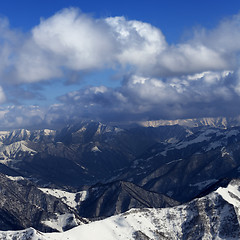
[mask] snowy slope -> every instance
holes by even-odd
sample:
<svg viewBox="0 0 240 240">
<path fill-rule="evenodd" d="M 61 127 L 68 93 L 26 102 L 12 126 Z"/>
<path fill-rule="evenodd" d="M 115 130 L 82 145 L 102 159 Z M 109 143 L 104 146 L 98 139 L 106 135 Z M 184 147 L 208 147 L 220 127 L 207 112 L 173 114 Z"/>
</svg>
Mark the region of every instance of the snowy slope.
<svg viewBox="0 0 240 240">
<path fill-rule="evenodd" d="M 60 232 L 62 232 L 67 229 L 69 229 L 73 227 L 75 227 L 81 224 L 81 223 L 82 222 L 75 218 L 74 214 L 70 213 L 67 213 L 63 214 L 55 214 L 55 217 L 48 220 L 42 221 L 41 223 L 47 226 Z"/>
<path fill-rule="evenodd" d="M 29 240 L 44 240 L 51 239 L 53 238 L 48 238 L 43 235 L 42 233 L 32 228 L 30 228 L 20 231 L 0 231 L 0 239 L 9 240 L 24 240 L 22 239 Z"/>
<path fill-rule="evenodd" d="M 92 223 L 79 226 L 62 233 L 40 233 L 31 228 L 24 231 L 8 232 L 0 232 L 0 239 L 19 239 L 60 240 L 91 240 L 131 240 L 150 239 L 152 240 L 167 239 L 175 240 L 180 239 L 202 239 L 207 240 L 214 239 L 218 240 L 223 239 L 228 239 L 235 240 L 240 239 L 239 215 L 240 197 L 239 187 L 240 185 L 240 180 L 234 180 L 225 188 L 220 188 L 216 191 L 204 197 L 192 201 L 187 204 L 171 208 L 157 209 L 133 209 L 125 213 Z M 31 239 L 26 237 L 32 236 Z"/>
<path fill-rule="evenodd" d="M 236 213 L 231 203 L 224 201 L 221 196 L 217 192 L 210 194 L 210 195 L 181 206 L 171 208 L 157 209 L 133 209 L 123 214 L 100 221 L 77 227 L 61 234 L 57 233 L 49 234 L 45 234 L 53 239 L 67 239 L 76 240 L 81 238 L 81 240 L 95 239 L 102 240 L 111 240 L 116 239 L 120 240 L 147 239 L 152 239 L 156 240 L 163 239 L 172 239 L 170 240 L 184 239 L 239 239 L 240 235 L 239 226 Z M 230 186 L 231 190 L 233 188 L 237 191 L 234 187 Z"/>
<path fill-rule="evenodd" d="M 0 147 L 0 158 L 5 160 L 11 158 L 9 159 L 14 159 L 16 158 L 18 153 L 22 152 L 29 153 L 31 155 L 36 154 L 37 152 L 27 147 L 27 142 L 25 141 L 17 141 L 19 142 L 15 142 L 9 145 L 4 145 Z"/>
<path fill-rule="evenodd" d="M 139 125 L 146 127 L 155 127 L 173 125 L 177 125 L 190 127 L 209 126 L 219 128 L 225 128 L 231 126 L 239 126 L 240 124 L 239 117 L 233 118 L 217 117 L 219 118 L 202 118 L 186 119 L 168 120 L 164 120 L 148 121 L 138 122 Z"/>
<path fill-rule="evenodd" d="M 38 188 L 45 193 L 56 197 L 59 198 L 66 204 L 70 207 L 76 209 L 79 204 L 83 201 L 87 199 L 88 195 L 88 192 L 86 191 L 81 191 L 76 193 L 72 193 L 65 191 L 57 189 L 42 188 Z"/>
<path fill-rule="evenodd" d="M 197 145 L 201 146 L 202 144 L 202 151 L 207 152 L 221 147 L 225 147 L 229 142 L 230 139 L 235 139 L 236 143 L 238 141 L 237 138 L 239 138 L 240 133 L 239 129 L 225 130 L 214 128 L 216 129 L 203 129 L 193 134 L 188 135 L 185 139 L 182 140 L 177 142 L 173 142 L 168 146 L 160 153 L 157 153 L 166 156 L 169 151 L 179 150 L 184 149 L 190 146 Z"/>
</svg>

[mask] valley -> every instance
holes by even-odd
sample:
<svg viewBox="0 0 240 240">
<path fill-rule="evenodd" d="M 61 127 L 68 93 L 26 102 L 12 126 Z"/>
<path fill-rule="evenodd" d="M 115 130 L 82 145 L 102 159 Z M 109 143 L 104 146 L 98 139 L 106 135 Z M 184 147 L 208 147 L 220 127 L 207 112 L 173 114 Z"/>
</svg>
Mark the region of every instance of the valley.
<svg viewBox="0 0 240 240">
<path fill-rule="evenodd" d="M 31 131 L 22 129 L 9 132 L 2 132 L 0 138 L 1 143 L 0 148 L 0 231 L 1 239 L 8 239 L 11 234 L 17 239 L 24 239 L 23 236 L 34 236 L 38 239 L 68 239 L 77 239 L 77 235 L 84 239 L 101 239 L 100 234 L 108 239 L 239 239 L 240 175 L 240 126 L 234 123 L 212 119 L 208 121 L 200 121 L 198 125 L 192 126 L 193 119 L 187 124 L 188 120 L 181 121 L 185 124 L 172 124 L 168 123 L 153 126 L 149 123 L 144 124 L 116 125 L 85 121 L 57 130 L 37 130 Z M 4 232 L 9 229 L 13 232 Z"/>
</svg>

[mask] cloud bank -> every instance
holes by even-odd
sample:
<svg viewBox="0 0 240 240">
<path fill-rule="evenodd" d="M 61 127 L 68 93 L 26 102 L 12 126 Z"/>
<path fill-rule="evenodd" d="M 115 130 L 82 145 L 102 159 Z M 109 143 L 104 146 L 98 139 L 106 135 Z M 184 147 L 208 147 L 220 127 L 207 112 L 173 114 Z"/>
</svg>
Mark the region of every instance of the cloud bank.
<svg viewBox="0 0 240 240">
<path fill-rule="evenodd" d="M 161 30 L 147 23 L 134 20 L 129 20 L 123 17 L 113 17 L 102 19 L 98 19 L 86 14 L 75 8 L 63 9 L 48 19 L 44 19 L 27 34 L 11 29 L 6 19 L 0 19 L 0 55 L 1 59 L 0 70 L 0 103 L 6 103 L 0 110 L 1 128 L 26 127 L 36 124 L 40 126 L 50 126 L 59 125 L 82 119 L 92 119 L 104 121 L 172 119 L 182 118 L 226 116 L 239 115 L 240 91 L 240 67 L 239 63 L 240 43 L 240 14 L 221 22 L 216 28 L 210 30 L 198 28 L 192 31 L 192 37 L 184 42 L 170 46 Z M 69 73 L 93 72 L 104 69 L 112 69 L 119 74 L 119 87 L 113 88 L 104 85 L 104 79 L 100 79 L 99 84 L 83 88 L 59 97 L 55 104 L 44 108 L 36 106 L 6 106 L 10 100 L 7 92 L 24 84 L 30 85 L 36 83 L 43 84 L 65 78 L 67 83 Z"/>
</svg>

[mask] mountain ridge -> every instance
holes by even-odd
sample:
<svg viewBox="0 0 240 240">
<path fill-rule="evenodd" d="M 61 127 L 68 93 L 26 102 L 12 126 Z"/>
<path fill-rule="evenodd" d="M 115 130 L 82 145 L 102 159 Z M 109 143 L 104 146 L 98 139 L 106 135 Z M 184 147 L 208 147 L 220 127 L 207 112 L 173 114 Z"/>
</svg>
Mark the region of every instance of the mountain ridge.
<svg viewBox="0 0 240 240">
<path fill-rule="evenodd" d="M 194 239 L 200 239 L 204 240 L 211 239 L 216 240 L 227 239 L 238 240 L 240 235 L 239 220 L 238 222 L 239 214 L 240 199 L 234 196 L 239 193 L 240 179 L 235 179 L 230 182 L 226 188 L 220 188 L 204 197 L 193 200 L 188 203 L 179 206 L 168 208 L 160 208 L 151 209 L 147 208 L 139 209 L 132 209 L 124 213 L 102 220 L 79 226 L 62 233 L 42 233 L 37 231 L 32 228 L 21 231 L 9 232 L 0 232 L 0 236 L 3 240 L 8 237 L 14 237 L 19 240 L 31 236 L 41 240 L 55 240 L 60 239 L 65 240 L 69 239 L 74 240 L 80 238 L 84 240 L 91 239 L 107 240 L 105 239 L 128 240 L 149 240 L 170 239 L 174 240 L 181 239 L 187 240 Z"/>
<path fill-rule="evenodd" d="M 126 215 L 117 215 L 135 208 L 138 213 L 148 212 L 146 221 L 158 222 L 160 220 L 149 218 L 158 207 L 164 210 L 159 210 L 166 221 L 170 221 L 168 215 L 174 213 L 177 217 L 175 225 L 179 223 L 181 214 L 186 217 L 182 230 L 177 232 L 169 225 L 164 226 L 164 221 L 159 226 L 165 230 L 161 233 L 156 229 L 152 232 L 145 231 L 140 226 L 132 232 L 132 239 L 153 239 L 160 236 L 167 238 L 193 239 L 194 233 L 198 232 L 201 240 L 210 234 L 205 230 L 210 226 L 212 232 L 224 231 L 222 227 L 221 219 L 225 219 L 224 210 L 228 215 L 227 219 L 234 219 L 233 224 L 227 223 L 238 234 L 236 229 L 238 216 L 233 207 L 224 203 L 235 195 L 240 198 L 240 194 L 236 189 L 227 195 L 225 190 L 215 191 L 221 187 L 226 187 L 231 180 L 240 178 L 240 126 L 220 125 L 225 122 L 219 120 L 219 125 L 212 126 L 213 121 L 202 121 L 203 126 L 172 125 L 149 127 L 136 125 L 124 128 L 119 126 L 114 126 L 92 121 L 83 121 L 76 125 L 68 126 L 59 131 L 49 130 L 17 130 L 10 132 L 2 132 L 0 139 L 0 173 L 7 174 L 6 178 L 15 182 L 13 186 L 26 181 L 30 182 L 42 192 L 35 191 L 38 197 L 42 194 L 53 195 L 54 199 L 64 205 L 69 210 L 53 213 L 53 217 L 41 218 L 41 227 L 36 220 L 34 228 L 43 231 L 63 231 L 78 224 L 73 216 L 75 214 L 88 222 L 103 219 L 112 224 L 111 218 L 130 224 L 124 220 Z M 5 217 L 2 222 L 12 218 L 12 210 L 9 209 L 1 214 Z M 217 211 L 221 216 L 215 230 L 211 222 L 216 216 Z M 28 222 L 20 228 L 33 227 Z M 75 221 L 75 225 L 64 225 L 66 223 Z M 142 215 L 140 213 L 137 221 L 141 222 Z M 203 209 L 209 209 L 208 213 L 204 212 Z M 209 221 L 209 226 L 202 221 Z M 31 234 L 38 234 L 30 229 Z M 13 202 L 15 198 L 9 195 Z M 28 188 L 27 183 L 23 192 Z M 209 197 L 212 193 L 216 197 Z M 29 209 L 33 208 L 29 202 Z M 22 221 L 20 215 L 18 223 Z M 188 215 L 195 216 L 189 219 Z M 228 197 L 223 200 L 223 195 Z"/>
</svg>

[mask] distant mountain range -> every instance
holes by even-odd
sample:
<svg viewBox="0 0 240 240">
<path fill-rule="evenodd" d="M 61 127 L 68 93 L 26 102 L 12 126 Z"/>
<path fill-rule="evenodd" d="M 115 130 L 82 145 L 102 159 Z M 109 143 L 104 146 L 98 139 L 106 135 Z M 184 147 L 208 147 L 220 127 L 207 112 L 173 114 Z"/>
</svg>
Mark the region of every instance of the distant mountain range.
<svg viewBox="0 0 240 240">
<path fill-rule="evenodd" d="M 227 117 L 207 118 L 201 118 L 187 119 L 167 120 L 146 121 L 144 121 L 138 122 L 139 125 L 147 127 L 157 127 L 162 126 L 177 125 L 189 127 L 200 127 L 207 126 L 221 128 L 240 126 L 240 116 L 236 117 Z"/>
<path fill-rule="evenodd" d="M 67 231 L 61 235 L 66 239 L 69 233 L 75 232 L 81 237 L 94 226 L 100 229 L 104 226 L 111 232 L 105 234 L 116 234 L 120 236 L 112 239 L 227 239 L 239 239 L 239 206 L 240 168 L 240 118 L 206 118 L 169 121 L 144 122 L 127 125 L 122 124 L 116 125 L 90 121 L 84 121 L 64 128 L 60 130 L 40 130 L 30 131 L 24 129 L 0 132 L 0 230 L 24 230 L 11 233 L 18 239 L 25 239 L 19 236 L 35 235 L 42 239 L 47 239 L 46 235 L 40 235 L 34 229 L 44 232 Z M 132 232 L 128 237 L 124 238 L 124 231 Z M 50 239 L 57 239 L 56 235 L 50 235 Z M 0 235 L 5 236 L 9 233 L 2 231 Z M 65 230 L 75 227 L 69 231 Z M 22 229 L 33 227 L 27 230 Z"/>
</svg>

